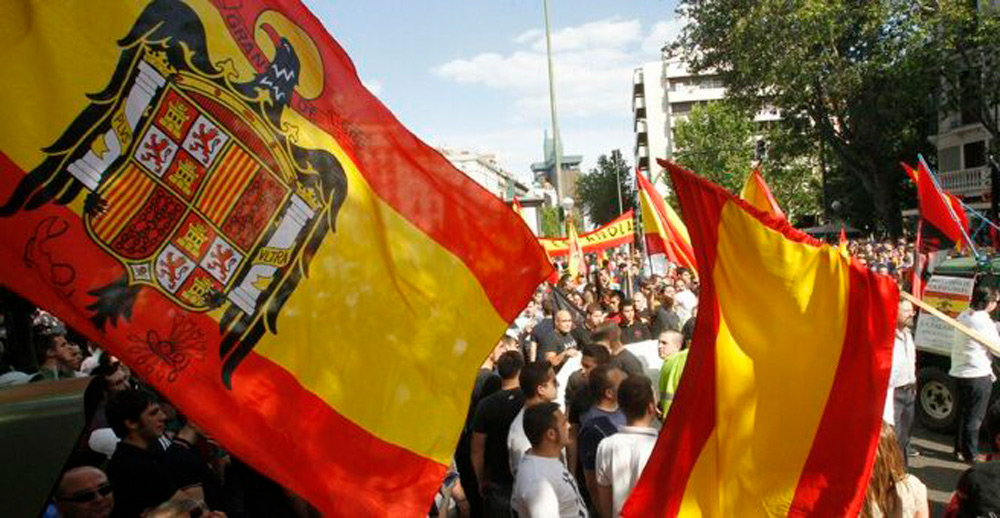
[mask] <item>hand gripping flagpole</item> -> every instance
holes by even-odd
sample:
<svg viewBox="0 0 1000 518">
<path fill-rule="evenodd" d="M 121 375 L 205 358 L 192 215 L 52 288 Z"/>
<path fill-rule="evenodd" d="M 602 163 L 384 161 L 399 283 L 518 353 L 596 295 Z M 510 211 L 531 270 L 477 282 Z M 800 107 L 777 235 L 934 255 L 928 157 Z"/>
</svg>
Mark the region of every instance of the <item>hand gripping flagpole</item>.
<svg viewBox="0 0 1000 518">
<path fill-rule="evenodd" d="M 980 260 L 980 255 L 968 233 L 961 223 L 950 202 L 946 199 L 945 205 L 947 208 L 950 216 L 958 227 L 961 229 L 962 234 L 977 260 Z M 937 178 L 931 171 L 922 154 L 918 154 L 918 159 L 928 173 L 938 192 L 943 193 Z"/>
</svg>

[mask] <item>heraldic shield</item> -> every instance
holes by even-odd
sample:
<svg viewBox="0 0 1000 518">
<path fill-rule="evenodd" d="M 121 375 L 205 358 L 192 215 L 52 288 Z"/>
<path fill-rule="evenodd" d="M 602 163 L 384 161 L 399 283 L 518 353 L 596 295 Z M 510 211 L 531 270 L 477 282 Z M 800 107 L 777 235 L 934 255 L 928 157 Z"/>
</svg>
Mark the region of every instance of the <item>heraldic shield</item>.
<svg viewBox="0 0 1000 518">
<path fill-rule="evenodd" d="M 92 319 L 99 328 L 130 316 L 135 297 L 141 288 L 157 290 L 182 309 L 195 313 L 221 309 L 223 381 L 229 387 L 233 371 L 266 331 L 275 332 L 278 312 L 307 270 L 309 261 L 325 236 L 334 230 L 336 216 L 346 196 L 347 180 L 339 161 L 326 150 L 301 148 L 282 126 L 281 117 L 291 101 L 300 75 L 300 61 L 292 44 L 269 26 L 264 27 L 274 46 L 274 58 L 245 83 L 231 80 L 237 75 L 208 57 L 203 27 L 195 12 L 179 0 L 155 0 L 146 7 L 128 35 L 118 43 L 122 50 L 116 72 L 103 92 L 89 96 L 94 103 L 80 114 L 55 144 L 46 149 L 47 158 L 26 176 L 0 210 L 0 218 L 50 202 L 67 204 L 86 190 L 84 222 L 89 237 L 124 266 L 124 276 L 114 284 L 92 288 Z"/>
</svg>

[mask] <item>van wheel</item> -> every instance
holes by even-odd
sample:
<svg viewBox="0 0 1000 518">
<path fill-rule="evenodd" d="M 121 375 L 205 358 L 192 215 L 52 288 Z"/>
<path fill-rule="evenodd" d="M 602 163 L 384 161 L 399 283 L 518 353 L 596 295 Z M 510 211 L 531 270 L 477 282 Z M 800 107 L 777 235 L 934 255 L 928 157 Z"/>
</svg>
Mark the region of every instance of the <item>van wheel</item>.
<svg viewBox="0 0 1000 518">
<path fill-rule="evenodd" d="M 957 414 L 957 388 L 953 379 L 942 369 L 938 367 L 927 367 L 920 370 L 918 374 L 917 415 L 920 422 L 924 427 L 937 432 L 949 432 L 953 430 L 956 424 Z"/>
</svg>

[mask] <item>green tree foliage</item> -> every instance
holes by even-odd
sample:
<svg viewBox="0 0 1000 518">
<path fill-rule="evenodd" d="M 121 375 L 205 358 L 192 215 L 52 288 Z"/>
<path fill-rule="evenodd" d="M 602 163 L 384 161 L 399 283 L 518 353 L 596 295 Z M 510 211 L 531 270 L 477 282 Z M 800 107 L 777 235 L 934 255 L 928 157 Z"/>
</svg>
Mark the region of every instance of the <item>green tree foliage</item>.
<svg viewBox="0 0 1000 518">
<path fill-rule="evenodd" d="M 540 207 L 540 232 L 542 237 L 562 237 L 562 232 L 560 222 L 560 209 L 557 207 Z"/>
<path fill-rule="evenodd" d="M 761 165 L 761 172 L 782 209 L 793 223 L 800 216 L 816 214 L 820 210 L 821 188 L 816 148 L 800 137 L 802 129 L 790 123 L 779 123 L 762 126 L 754 122 L 754 114 L 738 105 L 727 101 L 718 101 L 694 107 L 685 121 L 680 121 L 675 128 L 677 150 L 675 157 L 680 164 L 737 194 L 741 191 L 755 157 L 756 140 L 763 139 L 767 144 L 766 158 Z"/>
<path fill-rule="evenodd" d="M 595 225 L 603 225 L 609 222 L 634 206 L 634 180 L 630 166 L 624 159 L 620 150 L 615 149 L 608 155 L 601 155 L 597 161 L 597 166 L 588 173 L 580 176 L 577 180 L 575 201 L 581 212 L 585 213 Z M 618 183 L 620 179 L 622 210 L 619 212 L 618 195 Z"/>
<path fill-rule="evenodd" d="M 875 207 L 875 222 L 881 230 L 897 236 L 901 231 L 899 188 L 904 176 L 898 164 L 900 160 L 913 160 L 915 153 L 928 151 L 929 116 L 936 115 L 929 101 L 939 79 L 923 62 L 924 53 L 914 51 L 920 18 L 919 5 L 911 0 L 880 0 L 861 2 L 850 0 L 803 0 L 792 2 L 773 0 L 681 0 L 678 10 L 691 20 L 683 32 L 678 49 L 690 56 L 695 70 L 714 70 L 720 75 L 734 101 L 750 112 L 776 107 L 785 120 L 804 130 L 806 138 L 821 145 L 823 162 L 830 164 L 830 174 L 847 174 L 863 187 L 863 193 Z"/>
<path fill-rule="evenodd" d="M 923 0 L 918 2 L 920 15 L 917 19 L 921 22 L 914 44 L 914 52 L 922 53 L 923 62 L 928 65 L 933 73 L 943 79 L 938 99 L 942 108 L 950 112 L 960 114 L 964 123 L 981 123 L 992 136 L 991 143 L 995 152 L 1000 150 L 1000 130 L 997 109 L 1000 104 L 1000 17 L 1000 9 L 986 7 L 979 9 L 976 2 L 965 0 Z"/>
</svg>

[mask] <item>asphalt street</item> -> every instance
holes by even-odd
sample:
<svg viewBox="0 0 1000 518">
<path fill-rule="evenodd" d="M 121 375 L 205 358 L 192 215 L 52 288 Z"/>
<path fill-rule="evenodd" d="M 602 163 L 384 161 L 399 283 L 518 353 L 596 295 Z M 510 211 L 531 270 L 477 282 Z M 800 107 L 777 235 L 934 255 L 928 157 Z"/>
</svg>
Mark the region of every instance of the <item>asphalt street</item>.
<svg viewBox="0 0 1000 518">
<path fill-rule="evenodd" d="M 939 517 L 944 515 L 944 509 L 948 502 L 960 476 L 969 466 L 953 459 L 952 435 L 936 433 L 921 427 L 919 423 L 914 423 L 912 442 L 916 445 L 920 455 L 916 457 L 910 457 L 910 471 L 923 481 L 927 485 L 932 517 Z"/>
</svg>

